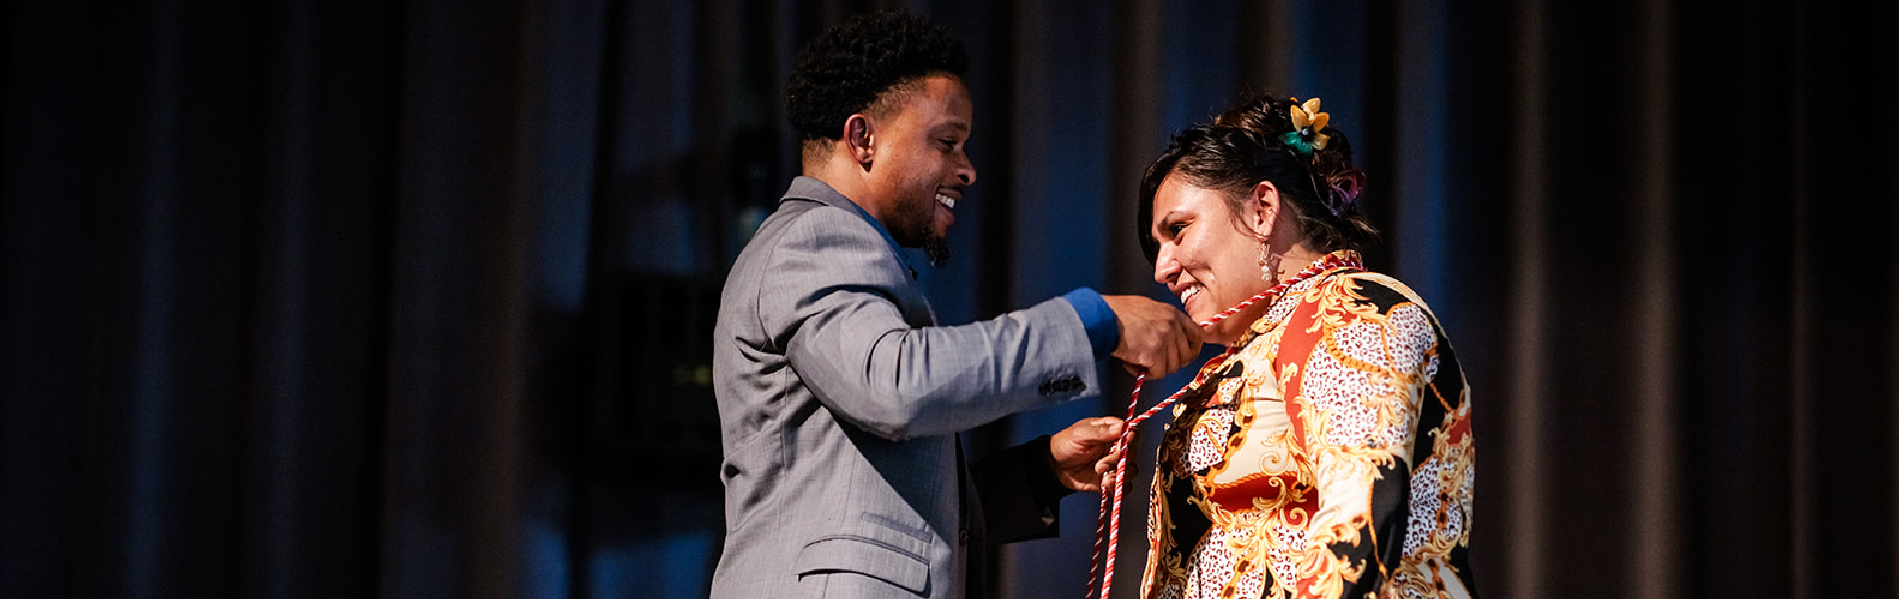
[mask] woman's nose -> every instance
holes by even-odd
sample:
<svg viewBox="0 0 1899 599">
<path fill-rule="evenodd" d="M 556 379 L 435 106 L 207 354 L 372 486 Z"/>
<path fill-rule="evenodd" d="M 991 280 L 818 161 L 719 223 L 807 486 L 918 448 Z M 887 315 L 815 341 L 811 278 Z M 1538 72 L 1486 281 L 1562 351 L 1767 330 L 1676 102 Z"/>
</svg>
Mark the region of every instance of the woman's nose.
<svg viewBox="0 0 1899 599">
<path fill-rule="evenodd" d="M 1181 270 L 1179 263 L 1172 258 L 1171 246 L 1163 245 L 1159 250 L 1156 257 L 1154 280 L 1163 285 L 1170 284 Z"/>
</svg>

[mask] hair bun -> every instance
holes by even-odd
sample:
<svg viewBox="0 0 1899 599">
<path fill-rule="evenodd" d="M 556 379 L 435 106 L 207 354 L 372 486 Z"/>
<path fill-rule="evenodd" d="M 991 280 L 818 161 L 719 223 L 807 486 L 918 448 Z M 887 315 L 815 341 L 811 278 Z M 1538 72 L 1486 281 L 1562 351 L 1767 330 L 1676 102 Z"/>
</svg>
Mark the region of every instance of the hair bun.
<svg viewBox="0 0 1899 599">
<path fill-rule="evenodd" d="M 1358 200 L 1364 186 L 1364 173 L 1356 169 L 1343 169 L 1324 176 L 1330 197 L 1327 203 L 1335 216 L 1344 217 L 1359 211 Z"/>
<path fill-rule="evenodd" d="M 1364 188 L 1365 174 L 1351 165 L 1351 149 L 1349 140 L 1338 130 L 1330 130 L 1327 147 L 1314 153 L 1310 167 L 1314 180 L 1322 182 L 1327 197 L 1321 199 L 1335 216 L 1344 217 L 1359 211 L 1358 200 Z"/>
</svg>

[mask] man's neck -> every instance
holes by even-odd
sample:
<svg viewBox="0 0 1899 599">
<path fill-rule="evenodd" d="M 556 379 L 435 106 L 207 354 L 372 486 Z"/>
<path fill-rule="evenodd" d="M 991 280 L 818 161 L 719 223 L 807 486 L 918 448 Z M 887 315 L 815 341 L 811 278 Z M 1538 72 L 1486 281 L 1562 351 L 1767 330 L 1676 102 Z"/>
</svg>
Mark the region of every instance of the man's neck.
<svg viewBox="0 0 1899 599">
<path fill-rule="evenodd" d="M 816 161 L 809 157 L 804 161 L 802 174 L 825 183 L 857 205 L 881 224 L 886 222 L 883 216 L 884 207 L 875 195 L 868 192 L 862 167 L 856 162 L 833 152 L 825 155 Z"/>
</svg>

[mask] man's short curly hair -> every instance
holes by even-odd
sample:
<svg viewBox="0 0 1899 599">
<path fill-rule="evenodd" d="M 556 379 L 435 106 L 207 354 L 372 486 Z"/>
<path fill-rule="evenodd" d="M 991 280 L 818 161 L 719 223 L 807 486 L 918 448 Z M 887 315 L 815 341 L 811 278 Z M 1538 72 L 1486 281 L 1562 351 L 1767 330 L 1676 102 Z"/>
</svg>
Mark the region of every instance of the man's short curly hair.
<svg viewBox="0 0 1899 599">
<path fill-rule="evenodd" d="M 948 73 L 960 77 L 966 72 L 968 60 L 963 41 L 946 29 L 909 13 L 887 11 L 857 16 L 822 33 L 799 54 L 785 90 L 787 117 L 802 141 L 839 139 L 844 120 L 871 107 L 886 91 L 935 73 Z"/>
</svg>

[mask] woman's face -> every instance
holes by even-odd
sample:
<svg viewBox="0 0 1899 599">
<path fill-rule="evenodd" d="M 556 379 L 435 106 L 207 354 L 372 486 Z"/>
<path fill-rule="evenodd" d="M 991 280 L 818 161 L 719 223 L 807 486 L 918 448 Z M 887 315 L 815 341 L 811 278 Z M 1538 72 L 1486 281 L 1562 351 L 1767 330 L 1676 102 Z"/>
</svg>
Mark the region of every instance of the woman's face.
<svg viewBox="0 0 1899 599">
<path fill-rule="evenodd" d="M 1188 315 L 1197 322 L 1202 322 L 1268 288 L 1270 284 L 1262 277 L 1260 267 L 1261 237 L 1246 227 L 1259 231 L 1267 230 L 1261 214 L 1243 215 L 1242 219 L 1234 219 L 1223 192 L 1194 186 L 1177 175 L 1168 175 L 1154 195 L 1150 232 L 1159 243 L 1154 277 L 1180 299 Z M 1209 328 L 1209 340 L 1224 343 L 1235 341 L 1250 323 L 1237 318 L 1223 321 Z"/>
</svg>

